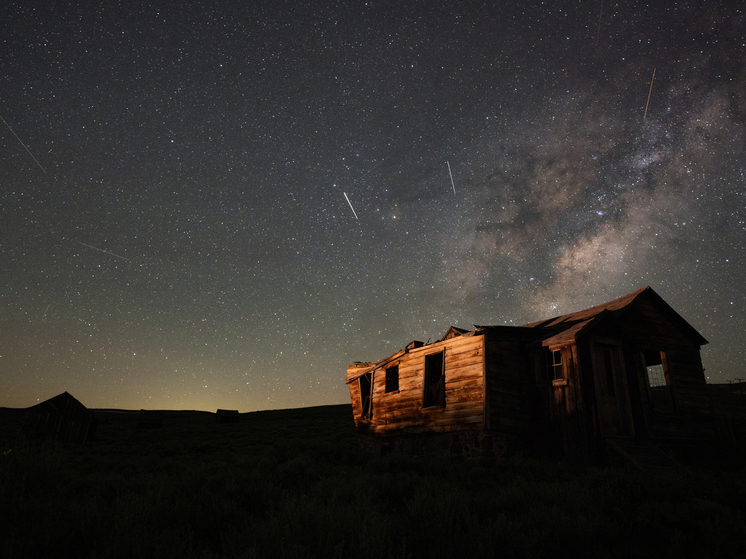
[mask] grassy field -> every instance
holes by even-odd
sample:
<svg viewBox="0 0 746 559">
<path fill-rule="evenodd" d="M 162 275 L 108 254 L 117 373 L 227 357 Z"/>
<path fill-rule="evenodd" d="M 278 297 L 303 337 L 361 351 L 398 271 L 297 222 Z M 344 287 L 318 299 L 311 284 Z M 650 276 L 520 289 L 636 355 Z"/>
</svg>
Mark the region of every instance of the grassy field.
<svg viewBox="0 0 746 559">
<path fill-rule="evenodd" d="M 699 469 L 656 475 L 621 469 L 603 469 L 534 461 L 517 456 L 496 465 L 394 454 L 371 456 L 359 448 L 349 405 L 242 414 L 238 424 L 218 424 L 214 414 L 199 412 L 168 412 L 162 428 L 138 429 L 136 413 L 103 413 L 96 440 L 83 445 L 20 446 L 16 433 L 23 416 L 19 410 L 0 410 L 0 558 L 53 557 L 131 558 L 144 557 L 293 557 L 357 558 L 418 557 L 742 557 L 746 556 L 746 469 L 722 471 Z"/>
</svg>

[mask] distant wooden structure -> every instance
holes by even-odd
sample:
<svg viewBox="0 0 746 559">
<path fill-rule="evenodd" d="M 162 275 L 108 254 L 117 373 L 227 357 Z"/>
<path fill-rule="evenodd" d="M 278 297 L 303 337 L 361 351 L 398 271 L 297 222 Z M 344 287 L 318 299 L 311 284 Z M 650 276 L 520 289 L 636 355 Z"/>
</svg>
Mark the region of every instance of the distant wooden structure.
<svg viewBox="0 0 746 559">
<path fill-rule="evenodd" d="M 59 395 L 27 409 L 22 429 L 23 434 L 28 438 L 64 442 L 84 443 L 94 437 L 98 421 L 92 412 L 66 391 Z"/>
<path fill-rule="evenodd" d="M 137 427 L 140 428 L 160 428 L 164 426 L 165 420 L 165 410 L 149 410 L 141 409 L 138 416 Z"/>
<path fill-rule="evenodd" d="M 537 456 L 586 461 L 599 461 L 616 450 L 623 456 L 643 455 L 639 445 L 671 447 L 705 441 L 716 437 L 718 431 L 708 396 L 699 350 L 707 341 L 648 286 L 629 295 L 589 309 L 522 326 L 476 326 L 472 331 L 451 327 L 439 341 L 429 344 L 413 341 L 406 348 L 376 362 L 354 363 L 348 367 L 346 381 L 349 386 L 356 427 L 381 444 L 397 447 L 418 447 L 425 433 L 452 454 L 497 455 L 517 451 Z"/>
<path fill-rule="evenodd" d="M 232 410 L 218 409 L 216 413 L 218 423 L 222 424 L 235 423 L 239 423 L 240 416 L 238 410 Z"/>
</svg>

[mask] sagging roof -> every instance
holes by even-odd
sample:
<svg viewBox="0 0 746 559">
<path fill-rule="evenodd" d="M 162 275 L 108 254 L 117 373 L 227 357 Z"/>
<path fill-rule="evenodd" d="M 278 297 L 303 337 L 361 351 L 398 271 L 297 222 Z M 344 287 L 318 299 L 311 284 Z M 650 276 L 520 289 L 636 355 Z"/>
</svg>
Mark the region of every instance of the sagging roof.
<svg viewBox="0 0 746 559">
<path fill-rule="evenodd" d="M 607 318 L 614 319 L 622 316 L 638 303 L 648 301 L 668 320 L 672 323 L 687 337 L 700 346 L 708 343 L 706 339 L 673 309 L 650 287 L 647 286 L 632 293 L 605 303 L 579 311 L 520 326 L 483 326 L 475 325 L 475 331 L 469 331 L 452 325 L 440 341 L 462 336 L 472 336 L 483 330 L 499 331 L 501 335 L 522 339 L 527 343 L 539 343 L 544 346 L 558 346 L 575 342 L 577 336 Z M 390 363 L 414 347 L 411 343 L 407 348 L 381 360 L 370 363 L 354 363 L 360 369 L 345 379 L 347 384 Z"/>
<path fill-rule="evenodd" d="M 441 337 L 440 341 L 442 341 L 456 337 L 462 336 L 471 332 L 467 329 L 460 328 L 455 326 L 451 326 L 445 334 Z"/>
<path fill-rule="evenodd" d="M 357 362 L 353 364 L 361 370 L 355 372 L 354 375 L 348 377 L 345 381 L 346 385 L 368 373 L 372 372 L 407 353 L 407 350 L 400 350 L 392 355 L 372 363 L 365 363 Z"/>
<path fill-rule="evenodd" d="M 91 414 L 89 410 L 81 403 L 66 391 L 43 402 L 27 408 L 28 412 L 40 413 L 49 412 L 55 413 L 66 417 L 73 418 Z"/>
<path fill-rule="evenodd" d="M 564 340 L 570 342 L 581 332 L 589 327 L 604 315 L 608 314 L 614 318 L 622 316 L 638 303 L 646 300 L 650 303 L 685 335 L 700 346 L 708 343 L 706 339 L 661 298 L 651 287 L 646 287 L 617 299 L 583 310 L 541 321 L 524 325 L 523 327 L 548 330 L 559 330 L 553 337 L 552 343 L 559 343 Z M 546 346 L 549 338 L 543 342 Z"/>
<path fill-rule="evenodd" d="M 649 286 L 614 300 L 579 311 L 540 321 L 523 325 L 523 327 L 536 328 L 554 328 L 587 320 L 595 317 L 605 311 L 619 311 L 631 305 L 636 299 L 646 292 L 655 293 Z"/>
</svg>

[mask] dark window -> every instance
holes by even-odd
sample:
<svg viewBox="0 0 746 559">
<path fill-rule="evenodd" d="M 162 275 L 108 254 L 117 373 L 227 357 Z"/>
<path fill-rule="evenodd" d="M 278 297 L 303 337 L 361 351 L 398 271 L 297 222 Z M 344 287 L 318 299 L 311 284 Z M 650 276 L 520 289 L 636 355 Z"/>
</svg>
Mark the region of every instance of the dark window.
<svg viewBox="0 0 746 559">
<path fill-rule="evenodd" d="M 541 360 L 541 367 L 543 380 L 548 381 L 563 379 L 564 377 L 562 359 L 561 350 L 550 351 L 549 349 L 542 351 Z"/>
<path fill-rule="evenodd" d="M 444 366 L 444 352 L 432 354 L 425 356 L 425 367 L 424 384 L 423 407 L 437 406 L 445 407 Z"/>
<path fill-rule="evenodd" d="M 399 391 L 399 372 L 398 365 L 393 365 L 395 366 L 390 367 L 385 370 L 385 393 L 390 393 Z"/>
</svg>

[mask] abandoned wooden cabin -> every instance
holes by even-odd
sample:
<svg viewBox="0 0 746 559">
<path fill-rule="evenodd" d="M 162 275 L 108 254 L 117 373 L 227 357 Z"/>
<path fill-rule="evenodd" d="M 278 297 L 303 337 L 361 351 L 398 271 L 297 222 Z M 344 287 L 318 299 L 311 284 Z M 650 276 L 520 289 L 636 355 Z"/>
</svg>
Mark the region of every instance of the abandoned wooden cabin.
<svg viewBox="0 0 746 559">
<path fill-rule="evenodd" d="M 708 342 L 648 286 L 623 297 L 589 309 L 522 326 L 476 326 L 472 331 L 451 327 L 439 341 L 427 345 L 414 340 L 402 350 L 376 362 L 350 364 L 346 372 L 357 430 L 373 436 L 365 438 L 396 446 L 421 444 L 422 433 L 450 448 L 450 453 L 473 455 L 500 455 L 514 451 L 536 456 L 596 462 L 608 454 L 610 443 L 623 446 L 625 441 L 641 441 L 664 446 L 707 441 L 718 435 L 700 357 L 700 347 Z"/>
<path fill-rule="evenodd" d="M 25 436 L 31 439 L 44 440 L 52 440 L 60 442 L 74 442 L 83 443 L 94 437 L 98 422 L 94 414 L 75 398 L 66 391 L 61 394 L 27 409 L 22 429 Z"/>
</svg>

